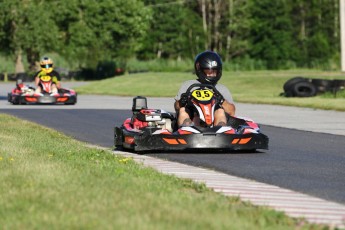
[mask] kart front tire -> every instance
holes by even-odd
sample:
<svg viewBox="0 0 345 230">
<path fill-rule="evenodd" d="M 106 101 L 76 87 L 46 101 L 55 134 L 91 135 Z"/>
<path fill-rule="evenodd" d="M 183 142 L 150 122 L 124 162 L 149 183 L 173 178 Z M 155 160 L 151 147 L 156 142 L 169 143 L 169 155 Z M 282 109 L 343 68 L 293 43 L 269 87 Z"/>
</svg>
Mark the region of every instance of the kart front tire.
<svg viewBox="0 0 345 230">
<path fill-rule="evenodd" d="M 8 93 L 7 98 L 8 102 L 11 102 L 11 93 Z"/>
</svg>

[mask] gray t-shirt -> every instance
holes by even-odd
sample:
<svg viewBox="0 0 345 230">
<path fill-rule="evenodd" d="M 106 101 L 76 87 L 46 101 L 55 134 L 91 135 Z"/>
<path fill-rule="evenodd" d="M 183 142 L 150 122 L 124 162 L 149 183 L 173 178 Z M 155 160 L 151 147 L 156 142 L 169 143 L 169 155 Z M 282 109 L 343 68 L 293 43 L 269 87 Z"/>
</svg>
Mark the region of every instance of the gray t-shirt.
<svg viewBox="0 0 345 230">
<path fill-rule="evenodd" d="M 227 101 L 230 103 L 234 103 L 233 100 L 232 96 L 230 92 L 227 87 L 221 84 L 216 84 L 215 87 L 222 95 L 226 101 Z M 188 80 L 190 81 L 186 81 L 183 83 L 182 84 L 176 96 L 175 95 L 175 100 L 180 100 L 182 92 L 183 93 L 185 93 L 188 88 L 193 84 L 200 84 L 200 82 L 196 80 Z"/>
</svg>

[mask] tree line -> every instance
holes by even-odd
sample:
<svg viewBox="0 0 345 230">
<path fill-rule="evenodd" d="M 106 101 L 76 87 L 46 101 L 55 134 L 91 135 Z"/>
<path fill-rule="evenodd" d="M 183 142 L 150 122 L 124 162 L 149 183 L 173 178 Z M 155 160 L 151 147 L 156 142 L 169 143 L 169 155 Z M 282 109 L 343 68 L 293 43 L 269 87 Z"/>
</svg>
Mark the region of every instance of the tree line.
<svg viewBox="0 0 345 230">
<path fill-rule="evenodd" d="M 338 65 L 340 57 L 340 41 L 339 0 L 178 0 L 103 0 L 99 1 L 89 0 L 0 0 L 0 55 L 12 58 L 16 63 L 17 71 L 22 68 L 23 56 L 29 64 L 29 69 L 33 69 L 37 61 L 45 53 L 55 53 L 69 61 L 71 68 L 92 67 L 105 60 L 120 60 L 125 63 L 130 57 L 145 61 L 159 59 L 180 61 L 193 59 L 196 54 L 204 50 L 213 50 L 219 52 L 225 62 L 239 63 L 250 60 L 259 64 L 261 68 L 273 69 L 294 68 L 331 68 Z"/>
</svg>

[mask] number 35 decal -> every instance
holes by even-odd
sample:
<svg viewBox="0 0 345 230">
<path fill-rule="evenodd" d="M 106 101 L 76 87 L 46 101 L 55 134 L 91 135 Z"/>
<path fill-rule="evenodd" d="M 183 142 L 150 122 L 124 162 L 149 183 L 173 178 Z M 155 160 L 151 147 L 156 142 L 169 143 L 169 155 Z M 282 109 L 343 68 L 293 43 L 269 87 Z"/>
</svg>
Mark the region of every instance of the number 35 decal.
<svg viewBox="0 0 345 230">
<path fill-rule="evenodd" d="M 192 92 L 192 96 L 198 100 L 201 101 L 207 101 L 211 99 L 213 95 L 213 92 L 207 89 L 203 89 L 205 90 L 195 90 Z"/>
</svg>

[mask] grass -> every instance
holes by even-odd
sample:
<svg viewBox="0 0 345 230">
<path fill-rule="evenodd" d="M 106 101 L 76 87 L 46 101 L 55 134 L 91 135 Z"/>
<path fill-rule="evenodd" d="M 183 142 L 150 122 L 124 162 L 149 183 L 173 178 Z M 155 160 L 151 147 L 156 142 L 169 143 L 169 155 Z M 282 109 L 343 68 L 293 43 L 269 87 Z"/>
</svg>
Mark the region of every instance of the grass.
<svg viewBox="0 0 345 230">
<path fill-rule="evenodd" d="M 1 229 L 199 229 L 329 229 L 323 226 L 307 224 L 304 220 L 287 218 L 283 213 L 241 202 L 237 197 L 229 198 L 209 190 L 202 184 L 197 184 L 189 180 L 183 180 L 172 176 L 160 174 L 152 169 L 146 168 L 130 159 L 117 156 L 108 151 L 89 147 L 58 132 L 8 115 L 0 114 L 0 195 L 0 223 Z"/>
<path fill-rule="evenodd" d="M 279 96 L 283 91 L 283 86 L 286 81 L 296 76 L 300 76 L 308 78 L 335 79 L 345 79 L 345 74 L 338 72 L 334 72 L 307 70 L 289 70 L 285 71 L 248 71 L 224 72 L 220 82 L 228 87 L 233 95 L 235 102 L 254 103 L 295 106 L 329 110 L 345 111 L 345 91 L 338 92 L 337 97 L 332 94 L 321 94 L 314 97 L 302 98 L 290 98 Z M 150 97 L 174 97 L 183 81 L 196 78 L 191 72 L 179 72 L 175 73 L 165 72 L 150 72 L 148 73 L 129 74 L 122 76 L 98 81 L 90 82 L 90 84 L 76 88 L 77 92 L 81 94 L 100 94 L 126 96 L 136 96 L 138 95 Z"/>
</svg>

